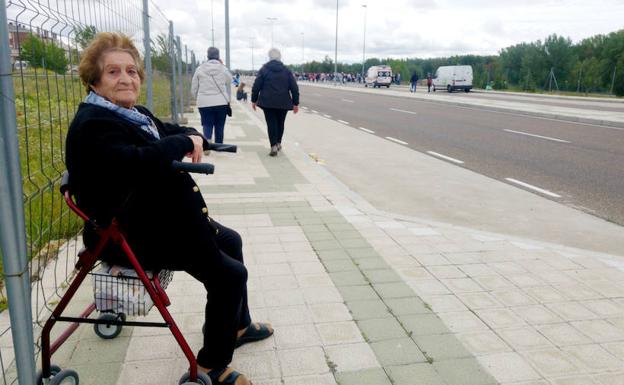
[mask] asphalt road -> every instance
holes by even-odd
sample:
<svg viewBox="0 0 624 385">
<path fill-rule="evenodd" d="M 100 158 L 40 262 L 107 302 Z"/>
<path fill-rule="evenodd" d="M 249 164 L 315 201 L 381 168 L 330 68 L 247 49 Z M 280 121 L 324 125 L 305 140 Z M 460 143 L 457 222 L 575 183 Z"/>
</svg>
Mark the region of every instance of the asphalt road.
<svg viewBox="0 0 624 385">
<path fill-rule="evenodd" d="M 507 92 L 493 92 L 476 89 L 469 93 L 459 92 L 454 92 L 452 96 L 460 100 L 466 98 L 504 101 L 528 104 L 535 104 L 562 107 L 575 108 L 585 110 L 598 110 L 618 112 L 624 112 L 624 100 L 610 97 L 599 98 L 577 97 L 570 97 L 560 98 L 553 94 L 527 94 Z M 389 90 L 409 92 L 409 87 L 403 83 L 401 86 L 392 85 Z M 356 88 L 363 88 L 363 85 L 356 83 L 346 83 L 345 88 L 355 87 Z M 417 86 L 417 93 L 422 94 L 427 93 L 426 86 Z M 444 90 L 438 90 L 431 96 L 442 95 L 450 95 Z M 383 88 L 378 90 L 382 95 L 387 89 Z"/>
<path fill-rule="evenodd" d="M 532 117 L 525 115 L 484 110 L 477 107 L 463 107 L 384 95 L 383 90 L 377 94 L 359 93 L 342 90 L 303 86 L 301 90 L 303 105 L 310 112 L 319 114 L 386 139 L 396 141 L 408 147 L 515 186 L 624 226 L 624 130 L 615 128 Z M 472 93 L 461 97 L 472 97 Z"/>
</svg>

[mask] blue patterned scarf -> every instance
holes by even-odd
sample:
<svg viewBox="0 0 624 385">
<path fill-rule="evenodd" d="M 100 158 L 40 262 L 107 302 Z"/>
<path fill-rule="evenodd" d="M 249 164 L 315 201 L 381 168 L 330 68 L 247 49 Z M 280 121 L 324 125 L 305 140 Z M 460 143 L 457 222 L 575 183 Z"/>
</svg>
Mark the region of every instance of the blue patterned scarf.
<svg viewBox="0 0 624 385">
<path fill-rule="evenodd" d="M 93 104 L 107 109 L 113 112 L 123 119 L 133 124 L 138 126 L 146 132 L 158 139 L 161 139 L 155 125 L 149 117 L 141 113 L 136 108 L 129 109 L 119 106 L 113 103 L 92 91 L 91 91 L 84 100 L 85 103 Z"/>
</svg>

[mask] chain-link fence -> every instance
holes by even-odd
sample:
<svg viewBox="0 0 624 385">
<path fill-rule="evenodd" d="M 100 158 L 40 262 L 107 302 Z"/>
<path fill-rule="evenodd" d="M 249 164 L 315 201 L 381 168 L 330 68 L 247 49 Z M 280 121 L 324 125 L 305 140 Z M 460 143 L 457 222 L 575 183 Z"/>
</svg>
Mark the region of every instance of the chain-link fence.
<svg viewBox="0 0 624 385">
<path fill-rule="evenodd" d="M 32 374 L 22 372 L 33 369 L 33 355 L 38 355 L 40 329 L 73 273 L 78 251 L 76 246 L 82 224 L 64 205 L 59 192 L 60 179 L 64 169 L 64 142 L 69 123 L 86 92 L 77 74 L 81 53 L 98 31 L 115 31 L 127 34 L 144 54 L 146 71 L 140 102 L 165 120 L 180 121 L 190 106 L 190 81 L 195 65 L 195 55 L 175 36 L 174 26 L 150 0 L 0 0 L 0 59 L 2 66 L 0 71 L 2 126 L 0 130 L 0 187 L 3 201 L 0 223 L 2 238 L 0 257 L 0 363 L 3 384 L 30 383 Z M 23 296 L 11 297 L 11 281 L 24 287 Z M 20 232 L 25 232 L 26 250 L 20 251 Z M 21 171 L 21 185 L 16 178 Z"/>
</svg>

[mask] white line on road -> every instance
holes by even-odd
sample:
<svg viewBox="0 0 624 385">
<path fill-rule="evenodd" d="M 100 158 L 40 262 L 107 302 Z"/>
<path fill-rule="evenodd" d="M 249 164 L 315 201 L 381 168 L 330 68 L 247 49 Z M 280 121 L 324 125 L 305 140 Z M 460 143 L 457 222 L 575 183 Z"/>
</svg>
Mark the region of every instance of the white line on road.
<svg viewBox="0 0 624 385">
<path fill-rule="evenodd" d="M 527 188 L 541 193 L 555 198 L 561 198 L 561 196 L 552 192 L 529 184 L 512 178 L 504 178 L 508 181 L 519 185 Z"/>
<path fill-rule="evenodd" d="M 435 152 L 431 151 L 427 151 L 428 154 L 444 159 L 458 164 L 464 164 L 464 162 L 460 160 Z"/>
<path fill-rule="evenodd" d="M 327 118 L 331 118 L 331 115 L 323 114 L 323 116 Z"/>
<path fill-rule="evenodd" d="M 339 120 L 337 121 L 343 124 L 347 124 L 347 125 L 351 123 L 348 122 L 343 120 Z"/>
<path fill-rule="evenodd" d="M 552 141 L 564 143 L 571 143 L 571 142 L 564 140 L 550 137 L 533 134 L 520 131 L 516 131 L 507 129 L 504 129 L 504 131 L 533 137 L 539 138 Z"/>
<path fill-rule="evenodd" d="M 350 103 L 354 103 L 354 101 L 353 100 L 345 99 L 341 99 L 342 101 Z"/>
<path fill-rule="evenodd" d="M 312 113 L 317 113 L 319 112 L 315 110 L 311 110 Z"/>
<path fill-rule="evenodd" d="M 617 130 L 624 130 L 624 127 L 619 127 L 606 125 L 602 124 L 577 122 L 572 120 L 568 120 L 530 115 L 530 111 L 526 113 L 516 112 L 499 111 L 492 109 L 488 109 L 488 106 L 478 107 L 470 107 L 455 105 L 453 107 L 461 109 L 465 109 L 477 111 L 484 111 L 499 114 L 516 116 L 520 117 L 559 122 L 578 125 L 590 126 L 606 128 Z M 421 100 L 422 103 L 439 104 L 437 105 L 443 104 L 443 102 L 427 101 Z"/>
<path fill-rule="evenodd" d="M 374 134 L 374 131 L 369 129 L 367 129 L 363 127 L 359 127 L 359 129 L 368 133 L 373 134 Z"/>
<path fill-rule="evenodd" d="M 413 115 L 417 114 L 416 112 L 404 110 L 400 109 L 390 108 L 390 110 L 398 112 L 401 112 L 411 114 L 415 114 Z"/>
<path fill-rule="evenodd" d="M 305 106 L 301 106 L 301 108 L 306 110 L 309 108 Z"/>
<path fill-rule="evenodd" d="M 408 145 L 408 143 L 398 139 L 391 137 L 386 137 L 386 139 L 387 139 L 394 142 L 404 145 Z"/>
</svg>

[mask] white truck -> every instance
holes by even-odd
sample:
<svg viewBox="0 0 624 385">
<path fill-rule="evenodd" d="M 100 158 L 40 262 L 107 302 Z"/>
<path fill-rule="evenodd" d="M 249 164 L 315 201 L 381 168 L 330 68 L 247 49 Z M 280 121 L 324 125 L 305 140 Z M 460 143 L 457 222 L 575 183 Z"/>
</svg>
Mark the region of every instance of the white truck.
<svg viewBox="0 0 624 385">
<path fill-rule="evenodd" d="M 372 66 L 368 69 L 367 74 L 365 80 L 365 87 L 371 86 L 374 88 L 385 86 L 389 88 L 392 81 L 392 70 L 390 66 L 384 65 L 380 65 L 376 66 Z"/>
<path fill-rule="evenodd" d="M 468 93 L 471 90 L 473 81 L 473 71 L 471 66 L 467 65 L 458 65 L 454 66 L 442 66 L 437 69 L 433 78 L 433 89 L 434 93 L 438 89 L 445 89 L 449 92 L 452 92 L 456 90 L 463 90 Z"/>
</svg>

